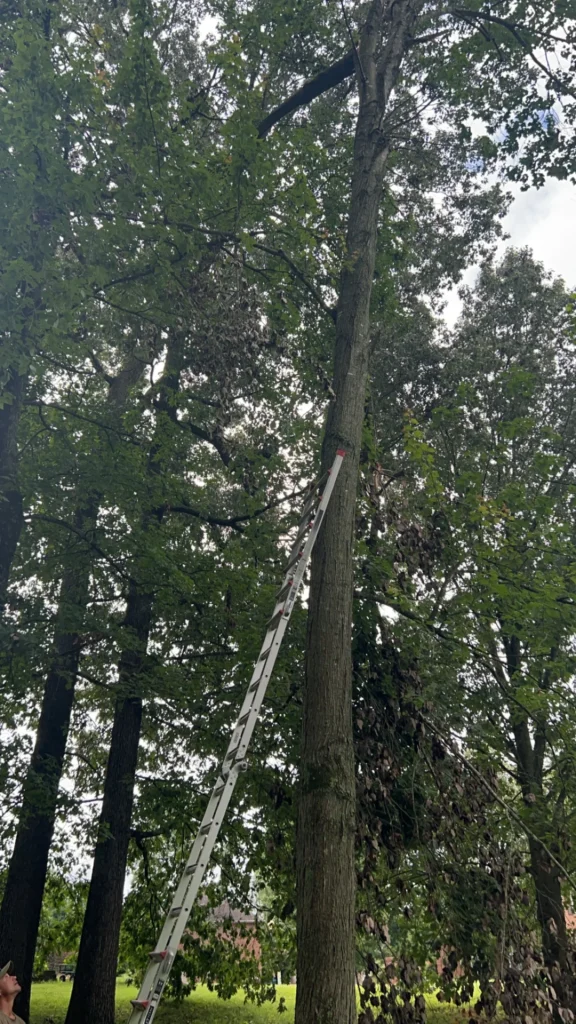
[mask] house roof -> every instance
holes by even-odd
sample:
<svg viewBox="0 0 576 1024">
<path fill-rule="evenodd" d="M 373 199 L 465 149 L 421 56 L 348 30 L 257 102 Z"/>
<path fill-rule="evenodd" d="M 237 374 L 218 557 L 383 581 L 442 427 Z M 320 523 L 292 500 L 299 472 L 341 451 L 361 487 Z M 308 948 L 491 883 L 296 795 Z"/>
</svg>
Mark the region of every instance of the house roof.
<svg viewBox="0 0 576 1024">
<path fill-rule="evenodd" d="M 231 906 L 229 902 L 225 899 L 221 904 L 210 911 L 210 918 L 217 923 L 229 921 L 236 924 L 256 924 L 256 916 L 251 913 L 247 913 Z M 207 906 L 208 900 L 205 895 L 199 902 L 203 906 Z"/>
</svg>

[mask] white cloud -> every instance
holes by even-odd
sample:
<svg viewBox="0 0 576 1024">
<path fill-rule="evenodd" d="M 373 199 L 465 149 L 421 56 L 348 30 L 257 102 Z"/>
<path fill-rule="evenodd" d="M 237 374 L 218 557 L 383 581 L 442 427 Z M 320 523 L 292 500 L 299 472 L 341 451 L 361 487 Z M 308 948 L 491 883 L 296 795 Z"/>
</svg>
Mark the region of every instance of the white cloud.
<svg viewBox="0 0 576 1024">
<path fill-rule="evenodd" d="M 505 229 L 511 236 L 506 244 L 517 246 L 530 246 L 536 258 L 557 275 L 563 277 L 568 287 L 576 289 L 576 188 L 569 182 L 552 179 L 540 190 L 531 189 L 523 193 L 517 187 L 514 191 L 515 196 L 511 209 L 504 222 Z"/>
<path fill-rule="evenodd" d="M 539 190 L 532 188 L 523 193 L 518 185 L 509 188 L 514 198 L 509 212 L 502 223 L 507 237 L 498 247 L 501 255 L 507 247 L 530 247 L 536 259 L 543 263 L 546 269 L 563 278 L 567 286 L 576 290 L 576 187 L 569 182 L 551 179 Z M 449 325 L 453 325 L 462 307 L 455 287 L 448 294 L 444 316 Z M 467 269 L 460 284 L 472 285 L 478 273 L 478 266 Z"/>
</svg>

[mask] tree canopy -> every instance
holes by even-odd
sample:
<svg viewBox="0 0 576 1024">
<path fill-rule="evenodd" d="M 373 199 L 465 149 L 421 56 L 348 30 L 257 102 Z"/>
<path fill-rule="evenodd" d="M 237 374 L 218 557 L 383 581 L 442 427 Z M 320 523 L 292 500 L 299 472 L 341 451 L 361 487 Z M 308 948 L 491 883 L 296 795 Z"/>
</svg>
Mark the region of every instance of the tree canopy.
<svg viewBox="0 0 576 1024">
<path fill-rule="evenodd" d="M 56 947 L 78 957 L 67 1024 L 113 1024 L 116 968 L 140 977 L 186 857 L 239 708 L 295 527 L 305 486 L 343 445 L 346 461 L 314 553 L 310 582 L 290 624 L 243 775 L 172 977 L 171 996 L 187 992 L 182 977 L 206 979 L 225 997 L 242 986 L 253 999 L 271 998 L 275 970 L 298 971 L 297 1024 L 350 1024 L 357 1018 L 353 972 L 363 973 L 362 1021 L 424 1019 L 427 986 L 459 1004 L 481 989 L 475 1013 L 503 1011 L 513 1024 L 573 1019 L 573 951 L 564 916 L 574 890 L 574 334 L 571 292 L 526 250 L 501 249 L 509 180 L 529 187 L 574 175 L 574 13 L 568 4 L 396 3 L 143 0 L 10 0 L 0 10 L 0 256 L 3 316 L 0 355 L 0 782 L 4 804 L 0 960 L 14 958 L 24 986 L 16 1009 L 27 1016 L 32 976 Z M 261 960 L 224 936 L 213 911 L 223 902 L 254 913 Z M 474 264 L 480 268 L 453 328 L 442 319 L 446 291 Z"/>
</svg>

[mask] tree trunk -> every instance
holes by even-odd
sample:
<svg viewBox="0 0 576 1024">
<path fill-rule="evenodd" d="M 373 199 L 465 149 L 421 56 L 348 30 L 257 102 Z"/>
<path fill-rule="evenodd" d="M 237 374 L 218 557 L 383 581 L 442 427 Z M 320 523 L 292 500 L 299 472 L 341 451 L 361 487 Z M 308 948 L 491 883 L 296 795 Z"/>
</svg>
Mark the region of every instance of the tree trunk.
<svg viewBox="0 0 576 1024">
<path fill-rule="evenodd" d="M 0 911 L 0 961 L 14 960 L 22 989 L 16 1003 L 16 1011 L 25 1018 L 29 1017 L 30 992 L 34 959 L 50 850 L 55 825 L 58 791 L 62 774 L 81 648 L 79 632 L 82 627 L 89 591 L 90 553 L 75 540 L 68 550 L 60 591 L 53 645 L 53 660 L 46 680 L 35 745 L 23 789 L 21 814 Z M 130 356 L 126 365 L 110 383 L 107 406 L 118 420 L 125 407 L 130 389 L 142 374 L 142 359 Z M 94 527 L 102 494 L 93 493 L 84 508 L 77 509 L 73 524 L 81 534 L 86 534 Z"/>
<path fill-rule="evenodd" d="M 138 677 L 144 662 L 147 641 L 151 623 L 153 600 L 150 594 L 140 594 L 136 585 L 131 585 L 124 625 L 135 640 L 122 654 L 119 665 L 119 696 L 116 702 L 97 843 L 72 995 L 65 1024 L 114 1024 L 115 1010 L 115 985 L 126 866 L 127 860 L 142 712 L 142 700 L 138 693 Z"/>
<path fill-rule="evenodd" d="M 559 977 L 554 977 L 554 985 L 560 1006 L 571 1008 L 574 995 L 574 980 L 570 971 L 568 952 L 568 938 L 559 869 L 546 851 L 554 831 L 553 813 L 546 800 L 543 788 L 543 772 L 546 743 L 546 722 L 540 721 L 537 725 L 532 739 L 527 721 L 517 720 L 513 727 L 518 775 L 523 795 L 528 802 L 528 824 L 535 837 L 543 836 L 543 843 L 529 836 L 530 868 L 535 888 L 537 916 L 541 931 L 544 961 L 547 967 L 553 970 L 559 969 Z M 510 676 L 514 678 L 513 668 L 520 663 L 520 647 L 515 637 L 504 640 Z M 518 708 L 512 707 L 511 714 L 518 716 Z M 555 1019 L 562 1020 L 557 1013 Z"/>
<path fill-rule="evenodd" d="M 10 571 L 23 524 L 22 496 L 19 489 L 17 476 L 18 466 L 17 436 L 25 382 L 25 377 L 12 370 L 2 397 L 2 404 L 0 408 L 0 619 L 3 614 Z"/>
<path fill-rule="evenodd" d="M 568 963 L 567 955 L 568 941 L 565 914 L 562 896 L 559 870 L 550 860 L 542 846 L 534 840 L 529 839 L 531 871 L 535 883 L 537 915 L 542 934 L 543 952 L 546 965 L 550 967 L 557 963 L 563 973 L 567 970 Z"/>
<path fill-rule="evenodd" d="M 330 466 L 338 447 L 347 452 L 313 555 L 309 608 L 297 838 L 298 942 L 296 1024 L 351 1024 L 356 1018 L 354 977 L 355 959 L 355 780 L 352 719 L 352 675 L 351 648 L 353 580 L 353 539 L 357 483 L 369 358 L 369 313 L 375 262 L 379 211 L 388 147 L 381 127 L 390 94 L 396 81 L 414 15 L 412 0 L 399 0 L 386 14 L 377 0 L 372 4 L 360 43 L 358 65 L 360 108 L 357 122 L 347 244 L 348 261 L 341 276 L 335 339 L 333 398 L 328 415 L 322 455 L 323 470 Z M 382 48 L 385 27 L 389 30 Z"/>
<path fill-rule="evenodd" d="M 143 704 L 142 699 L 142 675 L 145 668 L 147 643 L 153 617 L 153 586 L 131 580 L 124 623 L 128 638 L 120 658 L 118 688 L 95 855 L 72 995 L 65 1024 L 115 1024 L 115 986 L 124 890 Z M 147 466 L 151 484 L 156 483 L 162 475 L 164 454 L 168 447 L 165 435 L 165 423 L 175 417 L 174 394 L 178 388 L 183 361 L 181 343 L 178 339 L 168 347 L 165 370 L 157 404 L 159 418 Z M 162 505 L 145 512 L 142 522 L 143 539 L 152 525 L 160 525 L 166 508 Z M 148 578 L 148 572 L 142 572 L 142 578 Z"/>
<path fill-rule="evenodd" d="M 46 682 L 34 749 L 23 789 L 22 806 L 16 839 L 10 862 L 0 913 L 0 961 L 14 960 L 22 988 L 18 1001 L 17 1012 L 27 1017 L 29 1013 L 30 991 L 36 943 L 47 871 L 48 856 L 54 830 L 58 789 L 62 771 L 80 650 L 77 629 L 85 608 L 88 590 L 89 565 L 85 551 L 80 554 L 75 544 L 68 553 L 76 564 L 67 566 L 62 579 L 54 643 L 54 658 Z M 79 510 L 75 524 L 82 530 L 93 521 L 93 510 Z"/>
</svg>

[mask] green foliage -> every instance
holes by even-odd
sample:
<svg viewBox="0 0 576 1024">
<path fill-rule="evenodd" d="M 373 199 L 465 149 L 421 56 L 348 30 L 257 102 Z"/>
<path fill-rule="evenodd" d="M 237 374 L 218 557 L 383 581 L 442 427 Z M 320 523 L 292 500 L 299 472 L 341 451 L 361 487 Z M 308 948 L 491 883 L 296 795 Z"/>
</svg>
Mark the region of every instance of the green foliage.
<svg viewBox="0 0 576 1024">
<path fill-rule="evenodd" d="M 81 932 L 87 887 L 85 883 L 74 883 L 61 876 L 51 874 L 48 878 L 45 891 L 34 969 L 35 976 L 39 976 L 48 966 L 48 958 L 51 954 L 73 956 L 67 962 L 74 965 L 74 952 L 78 947 Z"/>
<path fill-rule="evenodd" d="M 123 620 L 131 579 L 154 595 L 153 623 L 138 687 L 145 706 L 120 960 L 135 977 L 143 965 L 200 816 L 256 653 L 295 516 L 287 500 L 315 470 L 323 415 L 330 390 L 334 302 L 344 257 L 356 100 L 344 82 L 258 140 L 257 121 L 296 87 L 347 51 L 363 7 L 344 18 L 338 4 L 216 1 L 205 4 L 18 1 L 1 11 L 0 170 L 0 260 L 3 278 L 0 407 L 13 400 L 5 387 L 14 373 L 27 376 L 18 425 L 19 477 L 26 520 L 12 574 L 2 666 L 0 785 L 5 803 L 3 864 L 16 824 L 20 791 L 56 636 L 72 636 L 80 652 L 74 711 L 37 957 L 77 944 L 83 884 L 64 880 L 84 876 L 94 837 L 121 652 L 135 643 Z M 358 603 L 354 641 L 358 709 L 379 705 L 393 756 L 378 805 L 386 856 L 365 868 L 368 883 L 387 892 L 390 948 L 427 971 L 431 948 L 448 941 L 481 966 L 445 986 L 457 998 L 495 961 L 497 899 L 484 871 L 476 868 L 484 826 L 497 836 L 497 859 L 521 845 L 521 833 L 467 789 L 467 821 L 430 853 L 433 827 L 441 828 L 439 805 L 459 779 L 452 761 L 436 782 L 417 743 L 424 720 L 433 713 L 448 730 L 464 729 L 475 764 L 515 771 L 509 747 L 519 723 L 545 723 L 548 760 L 540 792 L 510 784 L 521 815 L 571 869 L 574 735 L 571 692 L 574 571 L 572 450 L 573 332 L 567 294 L 524 254 L 509 254 L 501 268 L 486 262 L 454 337 L 437 327 L 443 289 L 497 242 L 508 197 L 489 178 L 497 163 L 523 182 L 574 173 L 571 143 L 564 145 L 553 112 L 559 96 L 570 122 L 573 20 L 567 14 L 514 2 L 498 6 L 498 23 L 477 4 L 449 24 L 443 6 L 425 8 L 385 125 L 392 149 L 382 205 L 372 309 L 373 358 L 358 525 Z M 253 748 L 207 887 L 211 908 L 225 896 L 246 908 L 253 876 L 264 886 L 267 908 L 258 927 L 263 973 L 199 910 L 181 962 L 185 972 L 228 996 L 239 986 L 257 999 L 267 995 L 273 969 L 291 970 L 294 945 L 294 817 L 305 613 L 299 607 L 284 646 Z M 554 78 L 542 76 L 534 59 L 558 32 L 566 65 Z M 522 647 L 522 668 L 502 682 L 494 670 L 512 635 Z M 427 872 L 437 860 L 435 900 L 419 882 L 405 898 L 402 871 Z M 200 42 L 199 28 L 206 13 L 219 17 L 217 37 Z M 177 385 L 165 388 L 166 359 L 178 352 Z M 387 627 L 375 610 L 380 601 L 402 617 Z M 460 843 L 465 869 L 457 873 L 449 844 Z M 367 929 L 363 954 L 375 956 L 374 933 Z M 533 924 L 532 907 L 520 911 L 518 928 Z M 358 908 L 375 921 L 364 890 Z M 370 736 L 361 769 L 369 779 Z M 175 973 L 174 995 L 185 995 Z"/>
</svg>

